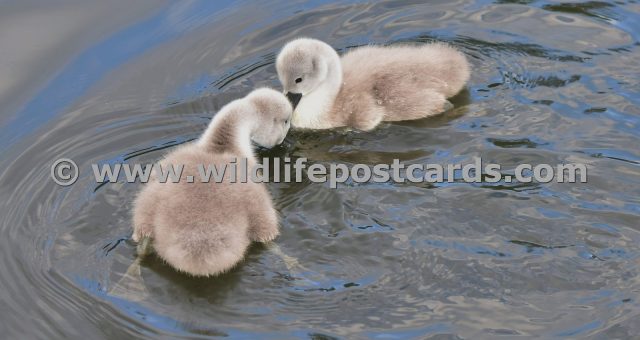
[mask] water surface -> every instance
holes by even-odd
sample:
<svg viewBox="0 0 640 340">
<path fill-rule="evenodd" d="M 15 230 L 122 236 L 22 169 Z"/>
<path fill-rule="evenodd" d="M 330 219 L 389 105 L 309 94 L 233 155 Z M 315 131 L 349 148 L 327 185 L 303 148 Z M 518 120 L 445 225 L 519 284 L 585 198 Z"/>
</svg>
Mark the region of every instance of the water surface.
<svg viewBox="0 0 640 340">
<path fill-rule="evenodd" d="M 640 334 L 640 56 L 640 4 L 636 1 L 566 3 L 546 1 L 420 1 L 339 2 L 99 1 L 60 0 L 50 2 L 28 1 L 0 2 L 0 226 L 3 236 L 0 240 L 0 332 L 10 338 L 162 337 L 307 338 L 452 338 L 541 337 L 631 338 Z M 299 35 L 323 39 L 340 51 L 364 44 L 445 41 L 465 52 L 474 68 L 469 88 L 453 100 L 455 108 L 441 117 L 382 125 L 373 132 L 291 132 L 283 146 L 262 154 L 271 157 L 307 157 L 311 162 L 380 163 L 398 158 L 407 163 L 465 163 L 478 156 L 512 170 L 519 163 L 586 163 L 589 183 L 529 183 L 361 184 L 347 183 L 335 189 L 311 182 L 269 185 L 283 220 L 278 245 L 308 269 L 297 277 L 290 274 L 280 258 L 261 246 L 252 247 L 243 265 L 218 278 L 196 279 L 180 275 L 154 257 L 142 263 L 142 274 L 149 294 L 139 299 L 115 296 L 109 292 L 135 258 L 135 246 L 129 241 L 132 200 L 141 185 L 122 182 L 97 186 L 91 175 L 91 163 L 153 163 L 173 147 L 199 136 L 219 107 L 259 86 L 279 87 L 273 63 L 280 46 Z M 81 178 L 71 187 L 59 187 L 49 178 L 50 164 L 59 157 L 73 158 L 81 168 Z"/>
</svg>

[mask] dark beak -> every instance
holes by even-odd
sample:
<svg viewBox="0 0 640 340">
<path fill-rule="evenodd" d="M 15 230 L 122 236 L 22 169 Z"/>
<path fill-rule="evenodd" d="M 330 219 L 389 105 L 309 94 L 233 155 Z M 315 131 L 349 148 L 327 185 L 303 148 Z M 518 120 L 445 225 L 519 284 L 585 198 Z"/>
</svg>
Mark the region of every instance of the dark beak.
<svg viewBox="0 0 640 340">
<path fill-rule="evenodd" d="M 292 105 L 294 110 L 297 106 L 300 100 L 301 100 L 302 94 L 300 93 L 294 93 L 288 92 L 287 91 L 286 96 Z"/>
</svg>

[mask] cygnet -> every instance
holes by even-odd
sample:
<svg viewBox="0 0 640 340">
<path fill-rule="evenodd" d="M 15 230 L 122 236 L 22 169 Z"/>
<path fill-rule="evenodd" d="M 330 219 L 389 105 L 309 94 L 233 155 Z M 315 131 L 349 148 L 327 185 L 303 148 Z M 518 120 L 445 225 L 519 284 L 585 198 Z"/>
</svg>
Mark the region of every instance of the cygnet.
<svg viewBox="0 0 640 340">
<path fill-rule="evenodd" d="M 142 243 L 148 238 L 156 253 L 175 269 L 196 276 L 212 276 L 228 271 L 242 260 L 251 241 L 266 242 L 273 240 L 279 233 L 279 218 L 265 184 L 249 180 L 232 182 L 232 163 L 240 164 L 242 158 L 246 158 L 249 171 L 256 162 L 251 142 L 269 148 L 282 143 L 289 129 L 292 112 L 292 106 L 284 95 L 274 90 L 264 88 L 253 91 L 245 97 L 231 102 L 223 107 L 213 119 L 204 133 L 198 140 L 180 147 L 170 153 L 157 164 L 163 168 L 184 166 L 179 183 L 169 180 L 162 184 L 155 175 L 141 191 L 134 202 L 133 223 L 134 228 L 132 240 Z M 220 171 L 226 165 L 224 180 L 218 183 L 213 178 L 207 183 L 202 181 L 198 166 L 203 169 L 215 167 Z M 192 177 L 193 181 L 186 179 Z"/>
<path fill-rule="evenodd" d="M 387 46 L 365 46 L 352 49 L 341 57 L 330 45 L 316 39 L 300 38 L 286 44 L 277 57 L 276 68 L 285 93 L 294 107 L 292 122 L 293 128 L 324 129 L 338 127 L 349 127 L 366 131 L 373 129 L 382 121 L 397 121 L 418 119 L 442 113 L 454 106 L 447 100 L 463 89 L 470 77 L 470 66 L 464 54 L 442 42 L 416 46 L 403 45 Z"/>
</svg>

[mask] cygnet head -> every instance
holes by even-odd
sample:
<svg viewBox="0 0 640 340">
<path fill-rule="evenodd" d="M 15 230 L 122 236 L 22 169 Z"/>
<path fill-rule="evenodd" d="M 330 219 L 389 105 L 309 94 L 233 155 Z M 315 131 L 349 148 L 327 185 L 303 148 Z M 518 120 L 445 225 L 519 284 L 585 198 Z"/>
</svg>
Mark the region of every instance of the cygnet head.
<svg viewBox="0 0 640 340">
<path fill-rule="evenodd" d="M 251 140 L 255 143 L 263 147 L 270 148 L 282 143 L 288 132 L 291 125 L 291 118 L 293 109 L 292 106 L 285 96 L 277 91 L 267 88 L 261 88 L 251 92 L 246 98 L 252 110 L 256 116 L 255 124 L 252 129 Z"/>
<path fill-rule="evenodd" d="M 339 56 L 331 46 L 319 40 L 306 38 L 300 38 L 287 43 L 280 52 L 276 60 L 276 67 L 279 79 L 284 88 L 284 92 L 295 108 L 302 97 L 310 94 L 317 90 L 329 80 L 333 80 L 339 84 L 341 83 L 341 72 Z M 328 79 L 332 77 L 335 79 Z"/>
</svg>

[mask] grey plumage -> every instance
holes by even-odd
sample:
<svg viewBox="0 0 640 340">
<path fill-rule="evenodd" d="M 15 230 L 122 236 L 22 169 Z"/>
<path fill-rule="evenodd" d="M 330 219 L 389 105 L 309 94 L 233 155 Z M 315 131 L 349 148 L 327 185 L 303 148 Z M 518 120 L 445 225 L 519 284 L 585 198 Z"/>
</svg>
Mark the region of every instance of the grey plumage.
<svg viewBox="0 0 640 340">
<path fill-rule="evenodd" d="M 250 169 L 256 162 L 252 149 L 251 141 L 265 147 L 272 147 L 282 142 L 290 126 L 292 107 L 281 93 L 268 89 L 258 89 L 243 98 L 232 102 L 221 109 L 199 140 L 182 146 L 166 155 L 159 163 L 163 167 L 184 165 L 181 181 L 161 183 L 153 176 L 151 180 L 141 191 L 135 200 L 133 218 L 134 229 L 132 239 L 137 242 L 149 237 L 157 254 L 177 270 L 198 276 L 215 275 L 229 270 L 242 260 L 251 241 L 266 242 L 274 239 L 279 233 L 277 212 L 273 206 L 271 197 L 264 183 L 254 183 L 250 180 L 246 183 L 230 183 L 230 171 L 225 171 L 224 179 L 220 184 L 212 180 L 208 183 L 201 183 L 197 165 L 221 167 L 234 161 L 239 162 L 241 158 L 246 158 Z M 185 180 L 186 176 L 194 176 L 195 180 L 192 184 Z"/>
<path fill-rule="evenodd" d="M 382 121 L 395 121 L 417 119 L 438 114 L 452 107 L 447 98 L 455 95 L 465 86 L 470 76 L 470 68 L 464 54 L 445 44 L 439 43 L 412 46 L 406 45 L 384 46 L 366 46 L 353 49 L 340 58 L 334 49 L 325 43 L 314 39 L 301 38 L 287 43 L 277 57 L 276 64 L 278 75 L 286 93 L 299 93 L 303 95 L 294 111 L 293 127 L 320 129 L 347 126 L 370 131 Z"/>
</svg>

